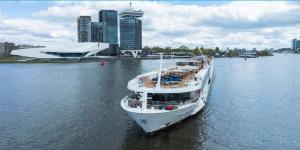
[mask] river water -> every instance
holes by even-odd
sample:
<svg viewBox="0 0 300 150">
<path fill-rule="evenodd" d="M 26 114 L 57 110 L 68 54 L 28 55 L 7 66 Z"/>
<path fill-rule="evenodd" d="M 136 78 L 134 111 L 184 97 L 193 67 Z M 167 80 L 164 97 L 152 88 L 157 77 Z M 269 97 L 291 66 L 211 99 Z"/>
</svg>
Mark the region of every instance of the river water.
<svg viewBox="0 0 300 150">
<path fill-rule="evenodd" d="M 127 82 L 137 75 L 158 68 L 159 60 L 121 60 L 107 61 L 103 67 L 98 63 L 62 64 L 0 64 L 0 149 L 89 149 L 112 150 L 116 149 L 133 150 L 148 149 L 163 150 L 170 149 L 174 150 L 197 149 L 300 149 L 300 55 L 286 55 L 278 54 L 272 57 L 257 58 L 244 60 L 240 58 L 215 58 L 215 68 L 214 77 L 208 99 L 208 103 L 200 113 L 162 131 L 147 136 L 143 131 L 120 107 L 120 99 L 130 92 L 126 88 Z M 165 60 L 164 65 L 172 64 L 175 60 Z"/>
</svg>

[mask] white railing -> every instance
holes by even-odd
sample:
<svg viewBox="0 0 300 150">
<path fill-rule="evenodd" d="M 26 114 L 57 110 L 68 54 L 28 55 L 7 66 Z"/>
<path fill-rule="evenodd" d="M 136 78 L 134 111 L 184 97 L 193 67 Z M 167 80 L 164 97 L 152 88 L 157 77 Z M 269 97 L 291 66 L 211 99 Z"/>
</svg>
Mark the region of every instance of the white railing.
<svg viewBox="0 0 300 150">
<path fill-rule="evenodd" d="M 173 109 L 171 110 L 178 109 L 180 107 L 190 104 L 194 103 L 198 101 L 199 97 L 196 98 L 188 100 L 181 100 L 180 102 L 174 101 L 148 101 L 147 104 L 147 109 L 164 110 L 166 110 L 167 105 L 171 105 Z"/>
</svg>

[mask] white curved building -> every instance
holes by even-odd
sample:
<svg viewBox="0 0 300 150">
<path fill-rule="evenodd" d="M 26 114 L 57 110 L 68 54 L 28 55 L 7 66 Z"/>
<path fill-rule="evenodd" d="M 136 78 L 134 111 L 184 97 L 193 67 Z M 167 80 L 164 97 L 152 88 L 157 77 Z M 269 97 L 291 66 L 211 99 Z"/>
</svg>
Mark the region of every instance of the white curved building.
<svg viewBox="0 0 300 150">
<path fill-rule="evenodd" d="M 101 51 L 108 49 L 109 49 L 109 43 L 103 43 L 89 42 L 85 42 L 83 43 L 72 43 L 66 44 L 68 43 L 58 44 L 48 45 L 48 46 L 41 48 L 34 48 L 24 49 L 12 50 L 11 55 L 34 58 L 77 58 L 88 57 L 96 54 Z"/>
</svg>

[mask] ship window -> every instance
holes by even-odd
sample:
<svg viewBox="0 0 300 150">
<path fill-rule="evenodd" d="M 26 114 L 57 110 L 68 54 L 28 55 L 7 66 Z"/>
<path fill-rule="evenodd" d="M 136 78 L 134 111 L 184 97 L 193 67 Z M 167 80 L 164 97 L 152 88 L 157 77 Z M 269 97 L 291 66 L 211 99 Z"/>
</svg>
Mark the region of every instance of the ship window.
<svg viewBox="0 0 300 150">
<path fill-rule="evenodd" d="M 165 93 L 167 94 L 163 93 L 153 93 L 152 96 L 152 100 L 155 101 L 185 101 L 190 99 L 190 93 L 188 92 L 184 93 Z M 149 93 L 148 96 L 149 97 L 150 97 Z"/>
<path fill-rule="evenodd" d="M 197 66 L 197 62 L 176 62 L 176 65 L 179 66 L 183 66 L 188 65 L 193 66 Z"/>
<path fill-rule="evenodd" d="M 189 62 L 176 62 L 176 65 L 179 66 L 189 65 Z"/>
<path fill-rule="evenodd" d="M 130 95 L 131 98 L 139 100 L 142 96 L 142 92 L 133 92 L 131 96 Z"/>
</svg>

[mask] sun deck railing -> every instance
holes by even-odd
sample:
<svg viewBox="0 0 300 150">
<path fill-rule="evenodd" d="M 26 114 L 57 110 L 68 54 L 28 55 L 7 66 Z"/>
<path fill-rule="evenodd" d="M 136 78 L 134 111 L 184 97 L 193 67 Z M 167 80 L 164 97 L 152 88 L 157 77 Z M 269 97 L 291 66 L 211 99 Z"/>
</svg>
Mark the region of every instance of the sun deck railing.
<svg viewBox="0 0 300 150">
<path fill-rule="evenodd" d="M 166 81 L 161 81 L 161 88 L 179 88 L 186 87 L 190 85 L 192 79 L 187 80 L 185 79 L 180 79 L 182 80 L 172 81 L 174 80 Z M 151 79 L 147 79 L 145 80 L 139 80 L 138 82 L 138 86 L 141 87 L 153 88 L 156 87 L 157 81 Z"/>
<path fill-rule="evenodd" d="M 174 101 L 163 101 L 151 100 L 147 100 L 147 109 L 164 110 L 173 110 L 177 109 L 182 106 L 197 102 L 199 98 L 200 97 L 196 97 L 196 98 L 186 100 Z M 127 96 L 126 98 L 125 96 L 125 101 L 124 103 L 130 108 L 142 108 L 142 101 L 138 100 L 140 99 L 133 98 L 129 96 Z"/>
<path fill-rule="evenodd" d="M 175 101 L 154 101 L 148 100 L 147 103 L 147 109 L 166 110 L 173 110 L 177 109 L 182 106 L 188 105 L 189 104 L 194 103 L 198 101 L 199 97 L 196 98 L 187 100 Z"/>
</svg>

